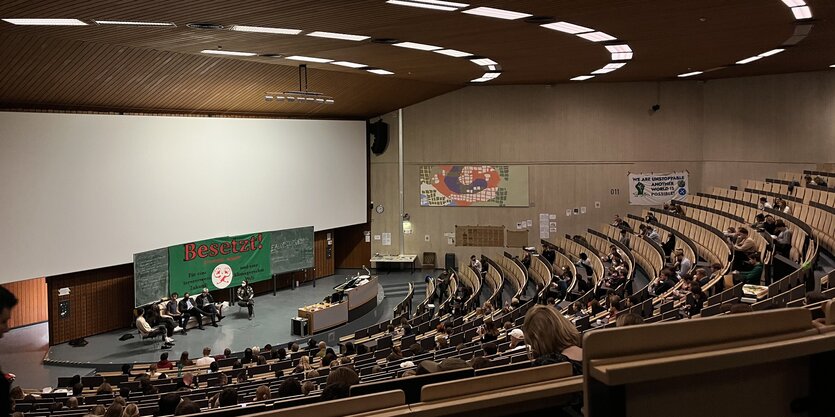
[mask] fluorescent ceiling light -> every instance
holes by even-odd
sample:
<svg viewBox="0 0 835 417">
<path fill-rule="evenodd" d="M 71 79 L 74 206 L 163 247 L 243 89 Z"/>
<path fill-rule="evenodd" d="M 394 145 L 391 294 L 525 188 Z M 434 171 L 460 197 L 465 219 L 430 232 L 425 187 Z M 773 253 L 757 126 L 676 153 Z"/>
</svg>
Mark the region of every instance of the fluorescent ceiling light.
<svg viewBox="0 0 835 417">
<path fill-rule="evenodd" d="M 829 66 L 831 67 L 829 68 L 835 68 L 835 64 L 833 64 Z"/>
<path fill-rule="evenodd" d="M 796 20 L 808 19 L 812 18 L 811 9 L 807 6 L 797 7 L 791 8 L 792 13 L 793 13 Z"/>
<path fill-rule="evenodd" d="M 296 35 L 302 32 L 297 29 L 273 28 L 269 27 L 247 26 L 235 25 L 230 27 L 230 30 L 246 32 L 267 33 L 275 34 Z"/>
<path fill-rule="evenodd" d="M 445 55 L 455 57 L 465 57 L 473 55 L 470 53 L 452 49 L 443 49 L 441 50 L 436 50 L 432 52 L 434 52 Z"/>
<path fill-rule="evenodd" d="M 348 34 L 329 32 L 320 31 L 316 31 L 307 34 L 307 36 L 335 39 L 354 41 L 362 41 L 370 38 L 369 36 Z"/>
<path fill-rule="evenodd" d="M 591 73 L 592 74 L 604 74 L 617 70 L 627 64 L 625 63 L 611 63 Z"/>
<path fill-rule="evenodd" d="M 786 3 L 786 6 L 791 7 L 805 6 L 806 4 L 804 0 L 782 0 L 785 5 Z"/>
<path fill-rule="evenodd" d="M 500 76 L 502 74 L 499 72 L 488 72 L 484 74 L 483 73 L 482 77 L 475 79 L 474 79 L 469 82 L 485 82 L 496 78 Z"/>
<path fill-rule="evenodd" d="M 221 50 L 202 50 L 201 53 L 208 54 L 220 55 L 233 56 L 253 56 L 257 55 L 256 53 L 246 52 L 233 51 Z"/>
<path fill-rule="evenodd" d="M 758 55 L 759 56 L 764 58 L 765 57 L 773 56 L 782 52 L 786 50 L 785 49 L 779 48 L 778 49 L 774 49 L 763 53 Z"/>
<path fill-rule="evenodd" d="M 684 78 L 701 74 L 704 72 L 702 71 L 693 71 L 695 72 L 691 72 L 680 74 L 676 77 L 683 78 Z"/>
<path fill-rule="evenodd" d="M 395 74 L 393 72 L 382 69 L 370 69 L 366 71 L 380 75 L 391 75 Z"/>
<path fill-rule="evenodd" d="M 463 13 L 482 16 L 502 19 L 511 20 L 515 20 L 525 18 L 532 16 L 531 14 L 517 12 L 494 8 L 486 7 L 478 7 L 468 10 L 464 10 Z"/>
<path fill-rule="evenodd" d="M 593 29 L 578 25 L 562 21 L 560 22 L 552 23 L 541 25 L 542 27 L 566 33 L 573 34 L 577 34 L 587 32 L 592 32 Z"/>
<path fill-rule="evenodd" d="M 582 76 L 578 76 L 570 79 L 570 80 L 575 81 L 584 81 L 595 77 L 592 75 L 584 75 Z"/>
<path fill-rule="evenodd" d="M 331 64 L 345 67 L 354 68 L 362 68 L 368 66 L 364 64 L 363 64 L 346 61 L 337 61 L 333 62 L 330 62 Z"/>
<path fill-rule="evenodd" d="M 744 59 L 736 62 L 737 65 L 741 65 L 756 61 L 762 58 L 762 57 L 758 55 L 759 56 L 755 56 Z"/>
<path fill-rule="evenodd" d="M 619 53 L 632 52 L 632 49 L 626 44 L 622 44 L 618 45 L 608 45 L 604 47 L 610 52 L 615 53 Z"/>
<path fill-rule="evenodd" d="M 621 52 L 619 53 L 612 53 L 612 57 L 611 59 L 616 61 L 619 60 L 630 60 L 634 57 L 632 52 Z"/>
<path fill-rule="evenodd" d="M 488 68 L 490 71 L 494 71 L 496 70 L 496 66 L 494 65 L 489 65 Z"/>
<path fill-rule="evenodd" d="M 298 56 L 294 55 L 292 56 L 286 57 L 286 59 L 293 60 L 309 62 L 320 63 L 328 63 L 333 61 L 332 59 L 320 58 L 316 57 Z"/>
<path fill-rule="evenodd" d="M 400 5 L 423 8 L 447 11 L 452 11 L 470 6 L 468 5 L 470 4 L 438 0 L 390 0 L 386 2 L 390 4 Z"/>
<path fill-rule="evenodd" d="M 616 40 L 616 38 L 604 32 L 596 31 L 597 32 L 586 33 L 576 35 L 582 38 L 586 39 L 590 41 L 597 42 Z"/>
<path fill-rule="evenodd" d="M 177 26 L 171 22 L 150 22 L 128 21 L 121 21 L 99 20 L 94 20 L 95 23 L 101 25 L 117 25 L 140 26 Z"/>
<path fill-rule="evenodd" d="M 8 18 L 3 20 L 11 24 L 18 25 L 30 25 L 53 26 L 83 26 L 88 24 L 80 20 L 76 19 L 52 18 Z"/>
<path fill-rule="evenodd" d="M 418 43 L 410 42 L 400 42 L 392 45 L 400 47 L 420 50 L 427 51 L 433 51 L 438 50 L 443 48 L 437 46 Z"/>
<path fill-rule="evenodd" d="M 493 65 L 497 65 L 497 62 L 494 61 L 488 58 L 482 58 L 478 59 L 471 59 L 470 61 L 477 65 L 484 66 Z"/>
</svg>

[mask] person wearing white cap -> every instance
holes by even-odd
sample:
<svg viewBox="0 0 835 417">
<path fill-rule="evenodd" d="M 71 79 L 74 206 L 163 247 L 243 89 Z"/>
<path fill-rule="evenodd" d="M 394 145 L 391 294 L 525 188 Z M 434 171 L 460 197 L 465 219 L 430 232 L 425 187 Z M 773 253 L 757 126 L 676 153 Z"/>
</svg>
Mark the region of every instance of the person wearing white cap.
<svg viewBox="0 0 835 417">
<path fill-rule="evenodd" d="M 509 331 L 510 342 L 509 347 L 509 351 L 514 351 L 521 350 L 526 348 L 523 330 L 517 328 Z"/>
</svg>

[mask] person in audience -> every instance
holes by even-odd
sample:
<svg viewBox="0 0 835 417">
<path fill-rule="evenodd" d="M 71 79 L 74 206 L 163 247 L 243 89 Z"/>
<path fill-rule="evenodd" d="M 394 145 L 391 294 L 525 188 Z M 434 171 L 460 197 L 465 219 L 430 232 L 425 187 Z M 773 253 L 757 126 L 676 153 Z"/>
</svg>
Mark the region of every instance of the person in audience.
<svg viewBox="0 0 835 417">
<path fill-rule="evenodd" d="M 173 345 L 173 341 L 170 331 L 174 329 L 167 329 L 165 325 L 160 325 L 153 327 L 147 322 L 144 316 L 144 309 L 140 308 L 135 309 L 136 319 L 135 323 L 138 330 L 144 334 L 149 335 L 162 335 L 165 341 L 162 349 L 170 349 Z"/>
<path fill-rule="evenodd" d="M 298 343 L 294 342 L 289 346 L 291 354 L 292 353 L 295 353 L 299 351 L 300 347 Z"/>
<path fill-rule="evenodd" d="M 675 252 L 675 248 L 677 240 L 675 233 L 668 233 L 667 238 L 661 246 L 665 256 L 670 257 Z"/>
<path fill-rule="evenodd" d="M 677 276 L 680 277 L 684 274 L 689 274 L 690 270 L 692 267 L 692 261 L 683 255 L 685 254 L 680 250 L 676 252 L 674 268 Z"/>
<path fill-rule="evenodd" d="M 791 214 L 791 209 L 789 205 L 783 199 L 778 197 L 779 198 L 775 198 L 775 200 L 774 209 L 782 212 L 786 214 Z"/>
<path fill-rule="evenodd" d="M 702 286 L 698 281 L 694 281 L 691 285 L 690 292 L 691 297 L 687 297 L 687 303 L 685 307 L 688 313 L 691 317 L 700 313 L 704 305 L 708 298 L 706 293 L 702 290 Z"/>
<path fill-rule="evenodd" d="M 413 343 L 409 348 L 410 353 L 411 351 L 412 356 L 416 356 L 421 354 L 423 351 L 422 345 L 419 343 Z"/>
<path fill-rule="evenodd" d="M 497 355 L 498 351 L 498 347 L 496 343 L 492 342 L 490 342 L 482 344 L 482 350 L 484 354 L 484 356 L 489 357 Z"/>
<path fill-rule="evenodd" d="M 241 284 L 236 293 L 237 297 L 237 304 L 242 307 L 246 307 L 248 310 L 248 319 L 251 320 L 254 314 L 254 291 L 252 287 L 248 285 L 248 283 L 245 279 Z"/>
<path fill-rule="evenodd" d="M 314 369 L 308 371 L 304 373 L 304 379 L 307 380 L 311 380 L 319 377 L 320 375 L 318 371 Z"/>
<path fill-rule="evenodd" d="M 762 226 L 763 231 L 764 230 L 771 235 L 774 235 L 776 231 L 776 221 L 773 215 L 769 214 L 765 215 L 765 221 Z"/>
<path fill-rule="evenodd" d="M 323 358 L 326 354 L 327 345 L 324 341 L 320 341 L 318 344 L 318 351 L 315 356 L 319 358 Z"/>
<path fill-rule="evenodd" d="M 209 292 L 208 288 L 203 288 L 202 293 L 196 298 L 196 302 L 201 311 L 211 318 L 212 324 L 215 327 L 217 327 L 217 321 L 224 318 L 221 312 L 216 305 L 210 293 Z"/>
<path fill-rule="evenodd" d="M 491 342 L 495 342 L 498 338 L 500 332 L 495 322 L 490 319 L 486 319 L 481 327 L 478 327 L 477 334 L 481 336 L 481 342 L 484 343 Z"/>
<path fill-rule="evenodd" d="M 219 372 L 219 365 L 217 361 L 215 361 L 210 363 L 208 373 L 215 373 Z"/>
<path fill-rule="evenodd" d="M 278 359 L 280 362 L 288 358 L 287 351 L 284 347 L 279 347 L 281 348 L 275 349 L 273 351 L 273 359 Z"/>
<path fill-rule="evenodd" d="M 177 389 L 185 388 L 189 390 L 194 389 L 198 387 L 197 383 L 194 378 L 194 376 L 191 372 L 187 372 L 183 374 L 183 375 L 181 380 L 177 382 Z"/>
<path fill-rule="evenodd" d="M 140 416 L 138 406 L 134 403 L 129 403 L 124 409 L 122 415 L 122 417 L 138 417 Z"/>
<path fill-rule="evenodd" d="M 355 346 L 357 354 L 357 355 L 361 355 L 366 354 L 369 352 L 368 348 L 369 347 L 364 344 L 359 344 Z"/>
<path fill-rule="evenodd" d="M 189 359 L 189 355 L 187 351 L 183 351 L 177 364 L 180 371 L 184 367 L 189 366 L 193 366 L 194 362 L 193 361 Z"/>
<path fill-rule="evenodd" d="M 650 287 L 650 291 L 653 295 L 658 296 L 662 295 L 668 291 L 673 288 L 673 283 L 671 277 L 674 273 L 670 270 L 665 268 L 660 272 L 659 277 L 655 281 Z"/>
<path fill-rule="evenodd" d="M 472 255 L 470 259 L 470 265 L 480 276 L 482 269 L 481 261 L 474 255 Z"/>
<path fill-rule="evenodd" d="M 302 395 L 307 396 L 311 392 L 315 390 L 315 384 L 311 381 L 305 381 L 301 386 Z"/>
<path fill-rule="evenodd" d="M 330 401 L 349 397 L 349 389 L 350 387 L 342 383 L 335 383 L 333 384 L 327 384 L 323 390 L 320 399 L 323 401 Z"/>
<path fill-rule="evenodd" d="M 509 346 L 508 351 L 512 352 L 515 351 L 526 349 L 524 333 L 521 329 L 517 328 L 512 330 L 508 333 L 509 339 Z"/>
<path fill-rule="evenodd" d="M 625 327 L 627 326 L 643 324 L 643 319 L 640 315 L 633 313 L 626 313 L 618 316 L 616 322 L 616 327 Z"/>
<path fill-rule="evenodd" d="M 104 417 L 121 417 L 125 406 L 121 404 L 114 401 L 107 409 L 105 412 Z"/>
<path fill-rule="evenodd" d="M 122 375 L 129 376 L 127 377 L 134 376 L 131 371 L 132 371 L 132 365 L 130 364 L 123 364 L 121 367 L 121 369 Z"/>
<path fill-rule="evenodd" d="M 773 205 L 772 204 L 768 202 L 767 198 L 763 196 L 759 198 L 758 207 L 759 210 L 763 210 L 767 208 L 769 209 L 773 209 Z"/>
<path fill-rule="evenodd" d="M 112 396 L 113 392 L 112 386 L 108 382 L 104 382 L 97 388 L 96 393 L 96 395 L 111 394 Z"/>
<path fill-rule="evenodd" d="M 201 311 L 192 299 L 189 293 L 185 292 L 178 304 L 179 311 L 182 313 L 183 321 L 182 327 L 185 329 L 191 317 L 194 317 L 200 330 L 204 330 L 202 317 L 206 314 L 202 310 Z"/>
<path fill-rule="evenodd" d="M 168 360 L 169 356 L 168 352 L 163 352 L 160 356 L 160 360 L 156 363 L 157 369 L 173 369 L 174 367 L 174 363 Z"/>
<path fill-rule="evenodd" d="M 284 398 L 298 395 L 302 395 L 301 385 L 297 379 L 293 377 L 288 377 L 280 384 L 278 388 L 277 393 L 280 398 Z"/>
<path fill-rule="evenodd" d="M 646 237 L 660 245 L 663 245 L 663 243 L 660 236 L 656 230 L 651 226 L 647 224 L 645 229 Z"/>
<path fill-rule="evenodd" d="M 530 347 L 535 366 L 554 363 L 567 362 L 571 364 L 573 375 L 582 375 L 582 361 L 583 357 L 581 345 L 581 337 L 576 327 L 557 310 L 546 306 L 536 305 L 529 309 L 525 316 L 523 325 L 526 343 Z"/>
<path fill-rule="evenodd" d="M 66 405 L 68 409 L 78 409 L 79 407 L 78 398 L 74 396 L 67 398 L 67 400 Z"/>
<path fill-rule="evenodd" d="M 815 186 L 816 185 L 822 187 L 828 187 L 828 183 L 827 182 L 824 178 L 820 176 L 816 176 L 814 179 Z"/>
<path fill-rule="evenodd" d="M 625 246 L 627 249 L 631 249 L 631 240 L 630 235 L 626 229 L 620 229 L 619 234 L 618 242 Z"/>
<path fill-rule="evenodd" d="M 81 397 L 83 392 L 84 386 L 80 383 L 82 382 L 78 382 L 72 385 L 72 395 L 76 397 Z"/>
<path fill-rule="evenodd" d="M 755 230 L 763 230 L 763 229 L 765 222 L 765 215 L 762 213 L 758 213 L 755 217 L 754 222 L 751 224 L 751 228 Z"/>
<path fill-rule="evenodd" d="M 577 267 L 581 267 L 584 271 L 586 276 L 590 276 L 593 274 L 593 270 L 591 262 L 588 256 L 585 252 L 579 253 L 579 259 L 576 263 Z"/>
<path fill-rule="evenodd" d="M 694 271 L 693 280 L 695 282 L 699 282 L 699 284 L 703 287 L 709 283 L 710 279 L 711 278 L 707 275 L 707 271 L 703 268 L 698 268 Z"/>
<path fill-rule="evenodd" d="M 741 226 L 738 230 L 738 238 L 737 243 L 732 246 L 734 253 L 734 269 L 745 269 L 744 266 L 745 260 L 748 259 L 749 255 L 757 251 L 757 247 L 755 241 L 750 237 L 747 229 Z"/>
<path fill-rule="evenodd" d="M 724 290 L 724 280 L 720 278 L 722 275 L 723 270 L 723 266 L 719 263 L 712 263 L 711 266 L 711 274 L 707 282 L 715 281 L 714 287 L 713 287 L 716 291 L 720 292 Z M 703 287 L 707 284 L 703 283 Z"/>
<path fill-rule="evenodd" d="M 214 358 L 210 356 L 211 354 L 211 348 L 209 347 L 204 347 L 203 350 L 203 356 L 195 361 L 196 366 L 206 366 L 216 361 Z"/>
<path fill-rule="evenodd" d="M 301 370 L 301 372 L 306 372 L 311 370 L 315 368 L 310 364 L 310 360 L 308 356 L 302 356 L 299 361 L 297 368 Z"/>
<path fill-rule="evenodd" d="M 238 394 L 235 388 L 228 387 L 221 390 L 218 400 L 218 407 L 224 407 L 233 406 L 238 404 Z"/>
<path fill-rule="evenodd" d="M 359 377 L 357 373 L 350 367 L 346 366 L 342 366 L 332 370 L 328 375 L 326 381 L 326 385 L 337 384 L 337 383 L 344 384 L 349 387 L 355 385 L 359 383 Z"/>
<path fill-rule="evenodd" d="M 176 406 L 174 414 L 175 416 L 195 414 L 199 414 L 202 410 L 197 405 L 188 398 L 185 398 Z"/>
<path fill-rule="evenodd" d="M 587 307 L 590 315 L 595 316 L 607 310 L 601 306 L 599 301 L 597 299 L 593 299 L 588 302 L 588 303 Z"/>
<path fill-rule="evenodd" d="M 747 270 L 743 271 L 736 270 L 731 273 L 734 275 L 734 282 L 742 282 L 749 284 L 759 285 L 760 283 L 764 267 L 759 254 L 756 252 L 749 255 L 747 261 L 749 267 Z"/>
<path fill-rule="evenodd" d="M 106 407 L 103 406 L 105 405 L 99 404 L 97 405 L 96 405 L 91 409 L 90 414 L 97 416 L 104 416 L 106 412 Z"/>
<path fill-rule="evenodd" d="M 490 367 L 492 361 L 483 356 L 477 356 L 468 361 L 468 365 L 475 370 Z"/>
<path fill-rule="evenodd" d="M 776 227 L 775 228 L 776 236 L 772 235 L 776 251 L 783 256 L 789 257 L 792 245 L 792 232 L 786 225 L 784 221 L 781 219 L 775 222 Z"/>
<path fill-rule="evenodd" d="M 150 363 L 148 370 L 145 374 L 151 379 L 157 379 L 163 374 L 158 371 L 158 367 L 156 363 L 152 363 L 151 365 Z"/>
</svg>

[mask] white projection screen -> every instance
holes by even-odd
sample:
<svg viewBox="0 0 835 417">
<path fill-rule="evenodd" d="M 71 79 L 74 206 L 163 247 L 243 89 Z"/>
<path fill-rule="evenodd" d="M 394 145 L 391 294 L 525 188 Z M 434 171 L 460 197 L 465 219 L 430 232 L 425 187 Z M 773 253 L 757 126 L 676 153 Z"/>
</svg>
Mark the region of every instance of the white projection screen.
<svg viewBox="0 0 835 417">
<path fill-rule="evenodd" d="M 132 262 L 134 253 L 199 239 L 313 225 L 317 231 L 366 222 L 366 124 L 362 121 L 343 121 L 65 114 L 0 112 L 0 243 L 0 283 L 78 271 Z"/>
</svg>

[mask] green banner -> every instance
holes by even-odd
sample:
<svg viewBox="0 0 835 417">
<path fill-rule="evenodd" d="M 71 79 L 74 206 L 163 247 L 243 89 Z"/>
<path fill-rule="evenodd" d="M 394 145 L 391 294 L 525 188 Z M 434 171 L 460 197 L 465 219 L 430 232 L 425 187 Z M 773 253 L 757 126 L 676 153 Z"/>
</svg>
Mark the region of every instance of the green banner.
<svg viewBox="0 0 835 417">
<path fill-rule="evenodd" d="M 271 279 L 270 264 L 270 233 L 256 233 L 254 234 L 212 239 L 178 245 L 169 247 L 169 293 L 178 292 L 181 296 L 185 291 L 195 295 L 205 288 L 213 290 L 239 286 L 243 280 L 254 282 Z"/>
</svg>

